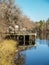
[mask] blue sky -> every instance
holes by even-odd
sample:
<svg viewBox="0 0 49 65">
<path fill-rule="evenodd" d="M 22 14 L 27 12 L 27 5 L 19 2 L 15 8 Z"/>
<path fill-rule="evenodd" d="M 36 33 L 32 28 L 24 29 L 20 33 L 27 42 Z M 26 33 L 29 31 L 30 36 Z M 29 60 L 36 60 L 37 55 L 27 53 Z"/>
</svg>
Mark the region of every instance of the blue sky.
<svg viewBox="0 0 49 65">
<path fill-rule="evenodd" d="M 43 20 L 47 20 L 48 17 L 49 19 L 49 0 L 16 0 L 15 4 L 16 2 L 21 8 L 24 15 L 28 16 L 31 20 L 36 21 Z"/>
</svg>

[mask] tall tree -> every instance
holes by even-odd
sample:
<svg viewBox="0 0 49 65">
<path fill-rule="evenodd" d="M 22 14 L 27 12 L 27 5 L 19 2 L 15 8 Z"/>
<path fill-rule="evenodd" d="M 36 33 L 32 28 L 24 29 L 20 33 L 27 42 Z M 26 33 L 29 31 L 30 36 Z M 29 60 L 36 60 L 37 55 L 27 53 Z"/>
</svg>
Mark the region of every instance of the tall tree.
<svg viewBox="0 0 49 65">
<path fill-rule="evenodd" d="M 4 0 L 4 2 L 2 2 L 2 4 L 1 4 L 2 6 L 1 6 L 0 11 L 1 11 L 0 13 L 2 12 L 2 14 L 3 15 L 2 18 L 4 18 L 6 21 L 7 24 L 6 24 L 9 27 L 9 26 L 13 26 L 14 27 L 17 24 L 19 25 L 18 22 L 20 22 L 22 18 L 22 12 L 21 12 L 20 8 L 14 5 L 14 0 Z M 8 1 L 9 3 L 6 2 Z M 12 3 L 10 4 L 10 3 Z M 12 6 L 11 5 L 12 4 Z M 3 11 L 3 12 L 2 12 Z"/>
</svg>

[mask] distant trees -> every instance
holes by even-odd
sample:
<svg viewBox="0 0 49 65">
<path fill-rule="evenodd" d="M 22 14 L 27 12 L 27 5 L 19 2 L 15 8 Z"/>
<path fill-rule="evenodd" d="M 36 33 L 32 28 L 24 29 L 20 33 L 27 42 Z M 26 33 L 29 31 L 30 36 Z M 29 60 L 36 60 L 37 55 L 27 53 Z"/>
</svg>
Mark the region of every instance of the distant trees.
<svg viewBox="0 0 49 65">
<path fill-rule="evenodd" d="M 40 30 L 43 24 L 43 21 L 41 19 L 39 22 L 39 26 Z"/>
<path fill-rule="evenodd" d="M 49 23 L 49 17 L 46 22 Z"/>
</svg>

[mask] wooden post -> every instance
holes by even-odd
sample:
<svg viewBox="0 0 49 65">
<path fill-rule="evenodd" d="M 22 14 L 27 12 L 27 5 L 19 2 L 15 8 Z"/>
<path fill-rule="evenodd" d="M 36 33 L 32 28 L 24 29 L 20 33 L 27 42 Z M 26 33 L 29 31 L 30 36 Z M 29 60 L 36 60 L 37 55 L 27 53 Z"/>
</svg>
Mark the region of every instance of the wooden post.
<svg viewBox="0 0 49 65">
<path fill-rule="evenodd" d="M 36 38 L 36 32 L 35 34 L 35 40 Z"/>
<path fill-rule="evenodd" d="M 24 47 L 25 45 L 25 34 L 24 36 Z"/>
</svg>

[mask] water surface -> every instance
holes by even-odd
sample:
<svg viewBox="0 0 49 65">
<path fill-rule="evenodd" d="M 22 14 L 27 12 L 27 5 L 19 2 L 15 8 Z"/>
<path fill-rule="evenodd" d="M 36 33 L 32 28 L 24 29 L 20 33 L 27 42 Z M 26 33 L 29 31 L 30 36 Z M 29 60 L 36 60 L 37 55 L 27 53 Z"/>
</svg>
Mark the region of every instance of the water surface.
<svg viewBox="0 0 49 65">
<path fill-rule="evenodd" d="M 25 56 L 25 64 L 23 65 L 49 65 L 49 40 L 43 40 L 37 39 L 36 42 L 36 47 L 33 46 L 31 49 L 28 49 L 22 52 L 24 55 L 25 53 L 26 58 Z"/>
</svg>

